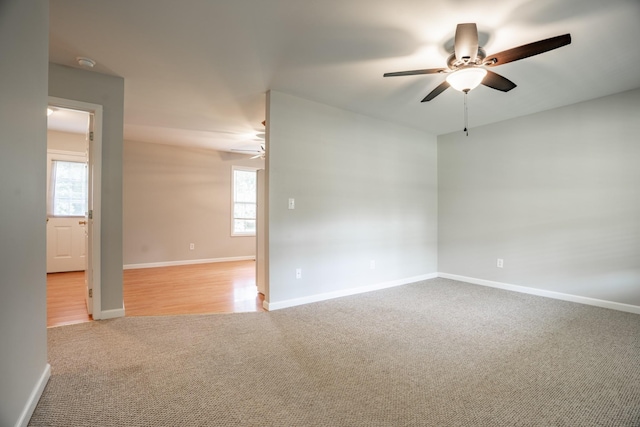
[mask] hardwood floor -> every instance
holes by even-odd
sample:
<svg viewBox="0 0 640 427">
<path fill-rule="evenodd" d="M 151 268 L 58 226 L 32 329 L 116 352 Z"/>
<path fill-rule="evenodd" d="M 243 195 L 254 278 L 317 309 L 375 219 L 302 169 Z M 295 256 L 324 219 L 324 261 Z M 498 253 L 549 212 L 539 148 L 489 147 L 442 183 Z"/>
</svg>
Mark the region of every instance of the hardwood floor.
<svg viewBox="0 0 640 427">
<path fill-rule="evenodd" d="M 217 313 L 264 311 L 262 307 L 263 296 L 258 294 L 255 284 L 255 261 L 240 261 L 239 262 L 217 263 L 130 270 L 124 270 L 124 291 L 125 311 L 127 316 L 210 313 Z"/>
<path fill-rule="evenodd" d="M 239 261 L 237 262 L 217 263 L 130 270 L 123 271 L 125 312 L 127 316 L 245 312 L 265 311 L 262 305 L 265 296 L 258 294 L 255 284 L 255 261 Z M 47 326 L 56 326 L 92 320 L 87 314 L 84 299 L 84 272 L 72 272 L 70 273 L 56 273 L 47 275 Z"/>
<path fill-rule="evenodd" d="M 47 326 L 58 326 L 76 323 L 88 322 L 92 320 L 87 312 L 85 298 L 84 271 L 79 272 L 57 273 L 51 273 L 47 274 Z"/>
</svg>

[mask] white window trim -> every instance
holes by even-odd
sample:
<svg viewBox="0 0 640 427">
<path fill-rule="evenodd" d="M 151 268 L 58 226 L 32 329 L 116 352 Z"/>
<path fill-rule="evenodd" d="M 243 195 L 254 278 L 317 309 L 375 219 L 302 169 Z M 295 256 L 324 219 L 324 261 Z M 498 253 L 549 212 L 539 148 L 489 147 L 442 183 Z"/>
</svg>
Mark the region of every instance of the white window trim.
<svg viewBox="0 0 640 427">
<path fill-rule="evenodd" d="M 230 229 L 232 237 L 255 237 L 257 233 L 253 232 L 234 232 L 234 206 L 235 202 L 234 198 L 235 188 L 234 182 L 235 183 L 235 170 L 244 171 L 256 172 L 262 168 L 257 167 L 243 166 L 232 165 L 231 172 L 230 210 Z M 256 195 L 256 206 L 257 204 L 257 193 Z M 256 220 L 257 223 L 257 217 Z"/>
</svg>

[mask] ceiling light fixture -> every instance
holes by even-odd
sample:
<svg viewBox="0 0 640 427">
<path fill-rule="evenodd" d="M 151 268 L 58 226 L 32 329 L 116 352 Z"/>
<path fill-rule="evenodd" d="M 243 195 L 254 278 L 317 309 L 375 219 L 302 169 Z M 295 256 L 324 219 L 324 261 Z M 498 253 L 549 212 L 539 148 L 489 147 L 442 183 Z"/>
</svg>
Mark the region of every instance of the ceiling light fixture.
<svg viewBox="0 0 640 427">
<path fill-rule="evenodd" d="M 450 86 L 459 91 L 463 92 L 467 92 L 475 88 L 481 84 L 487 73 L 486 69 L 473 67 L 459 69 L 448 75 L 446 79 Z"/>
<path fill-rule="evenodd" d="M 448 84 L 455 89 L 464 93 L 464 131 L 468 137 L 468 115 L 467 96 L 470 91 L 480 85 L 487 74 L 487 69 L 476 67 L 468 67 L 459 69 L 448 75 L 446 78 Z"/>
<path fill-rule="evenodd" d="M 79 66 L 87 68 L 92 68 L 96 65 L 95 61 L 89 58 L 85 57 L 76 57 L 76 60 Z"/>
</svg>

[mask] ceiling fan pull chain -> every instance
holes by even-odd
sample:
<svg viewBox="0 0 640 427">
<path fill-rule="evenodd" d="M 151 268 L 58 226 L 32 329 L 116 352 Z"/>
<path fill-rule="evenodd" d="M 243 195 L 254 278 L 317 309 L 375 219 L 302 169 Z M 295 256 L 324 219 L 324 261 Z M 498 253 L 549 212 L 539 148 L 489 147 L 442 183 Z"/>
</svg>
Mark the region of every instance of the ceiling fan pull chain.
<svg viewBox="0 0 640 427">
<path fill-rule="evenodd" d="M 467 102 L 468 90 L 464 91 L 464 131 L 467 137 L 469 135 L 468 130 L 468 109 Z"/>
</svg>

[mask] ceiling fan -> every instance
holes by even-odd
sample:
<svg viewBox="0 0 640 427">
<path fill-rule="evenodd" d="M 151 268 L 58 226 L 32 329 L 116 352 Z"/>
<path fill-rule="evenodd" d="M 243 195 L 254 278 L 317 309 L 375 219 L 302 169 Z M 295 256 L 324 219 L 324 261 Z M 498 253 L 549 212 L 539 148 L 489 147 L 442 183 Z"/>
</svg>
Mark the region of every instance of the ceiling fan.
<svg viewBox="0 0 640 427">
<path fill-rule="evenodd" d="M 236 152 L 247 153 L 251 153 L 256 154 L 250 159 L 255 159 L 259 158 L 264 160 L 266 155 L 265 144 L 263 143 L 264 144 L 260 144 L 260 149 L 258 150 L 233 149 L 231 149 L 231 151 Z M 264 133 L 260 133 L 257 137 L 264 139 Z M 262 120 L 262 125 L 266 127 L 266 120 Z"/>
<path fill-rule="evenodd" d="M 264 144 L 261 144 L 259 150 L 251 150 L 235 149 L 231 149 L 231 151 L 236 152 L 245 153 L 249 153 L 256 154 L 250 158 L 252 159 L 256 159 L 258 158 L 265 159 L 265 153 L 266 153 Z"/>
<path fill-rule="evenodd" d="M 486 55 L 485 51 L 478 43 L 478 31 L 475 23 L 463 23 L 457 25 L 454 42 L 454 52 L 447 60 L 447 68 L 437 68 L 385 73 L 383 77 L 403 76 L 425 74 L 447 74 L 447 78 L 428 94 L 421 102 L 430 101 L 450 87 L 460 91 L 466 93 L 481 84 L 500 91 L 507 92 L 516 87 L 515 83 L 504 77 L 485 68 L 486 67 L 494 67 L 543 53 L 567 45 L 571 43 L 571 34 L 566 34 L 523 45 L 491 55 Z"/>
</svg>

